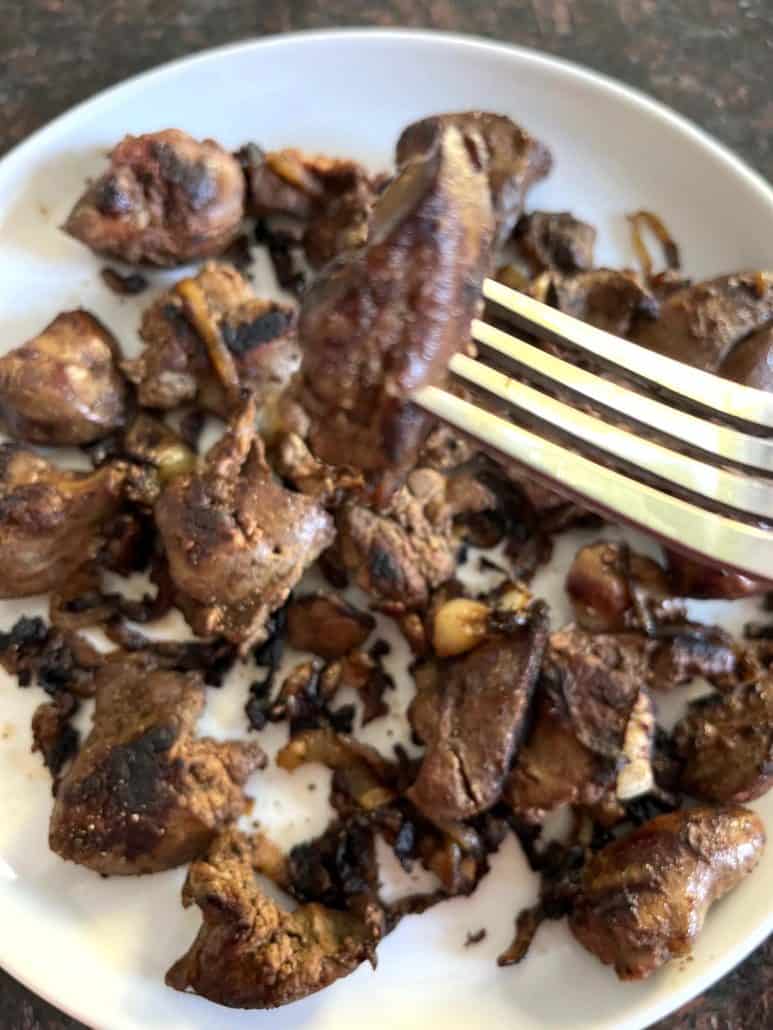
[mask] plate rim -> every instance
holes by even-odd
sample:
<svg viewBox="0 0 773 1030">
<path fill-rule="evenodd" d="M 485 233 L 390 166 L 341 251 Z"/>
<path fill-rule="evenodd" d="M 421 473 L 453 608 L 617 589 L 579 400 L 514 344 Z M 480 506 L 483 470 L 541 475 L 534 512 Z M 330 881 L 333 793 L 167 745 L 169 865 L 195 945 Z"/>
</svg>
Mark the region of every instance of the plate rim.
<svg viewBox="0 0 773 1030">
<path fill-rule="evenodd" d="M 447 46 L 516 58 L 531 65 L 557 71 L 564 77 L 576 79 L 654 117 L 708 150 L 733 174 L 741 178 L 773 212 L 773 188 L 763 176 L 727 146 L 691 120 L 650 95 L 611 76 L 566 58 L 553 55 L 532 47 L 508 43 L 486 36 L 426 28 L 335 27 L 254 36 L 187 54 L 151 67 L 88 96 L 35 130 L 0 157 L 0 188 L 5 177 L 12 178 L 14 166 L 28 157 L 44 139 L 54 139 L 68 132 L 86 112 L 108 107 L 120 93 L 124 98 L 151 82 L 156 84 L 177 73 L 180 68 L 216 62 L 227 56 L 252 50 L 328 41 L 372 40 Z M 618 1030 L 642 1030 L 675 1011 L 728 974 L 773 932 L 773 909 L 772 905 L 766 918 L 742 943 L 708 961 L 704 973 L 617 1024 Z M 93 1014 L 59 999 L 14 962 L 11 943 L 0 940 L 0 967 L 37 996 L 65 1014 L 86 1024 Z"/>
</svg>

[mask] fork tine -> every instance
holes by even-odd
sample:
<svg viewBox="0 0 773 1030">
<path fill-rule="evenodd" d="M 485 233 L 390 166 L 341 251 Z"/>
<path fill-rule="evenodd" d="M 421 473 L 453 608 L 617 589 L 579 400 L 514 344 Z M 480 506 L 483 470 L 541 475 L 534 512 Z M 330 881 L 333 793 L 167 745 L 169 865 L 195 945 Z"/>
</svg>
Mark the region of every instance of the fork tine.
<svg viewBox="0 0 773 1030">
<path fill-rule="evenodd" d="M 464 355 L 458 353 L 450 363 L 450 370 L 461 378 L 573 436 L 677 486 L 715 501 L 728 507 L 754 515 L 773 518 L 773 482 L 720 469 L 609 424 L 598 418 L 580 411 L 533 388 Z"/>
<path fill-rule="evenodd" d="M 471 325 L 473 339 L 552 381 L 629 418 L 667 434 L 702 451 L 733 463 L 773 473 L 773 440 L 752 436 L 726 426 L 716 424 L 682 411 L 589 372 L 476 318 Z"/>
<path fill-rule="evenodd" d="M 558 341 L 568 342 L 654 384 L 712 410 L 716 415 L 737 419 L 767 428 L 773 428 L 773 394 L 768 393 L 727 381 L 704 371 L 690 367 L 686 375 L 684 364 L 591 326 L 491 279 L 485 279 L 483 286 L 484 297 L 514 315 L 524 326 Z"/>
<path fill-rule="evenodd" d="M 417 391 L 413 399 L 419 406 L 492 448 L 523 464 L 561 492 L 571 496 L 587 507 L 655 534 L 675 549 L 746 574 L 758 580 L 773 581 L 773 533 L 704 510 L 592 461 L 436 387 L 428 386 Z"/>
</svg>

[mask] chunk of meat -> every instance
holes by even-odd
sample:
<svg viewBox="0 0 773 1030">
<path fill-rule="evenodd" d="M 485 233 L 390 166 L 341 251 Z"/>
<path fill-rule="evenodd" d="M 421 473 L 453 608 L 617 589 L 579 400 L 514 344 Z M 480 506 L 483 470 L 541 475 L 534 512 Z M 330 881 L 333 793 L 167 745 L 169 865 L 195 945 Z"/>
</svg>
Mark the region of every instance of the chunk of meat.
<svg viewBox="0 0 773 1030">
<path fill-rule="evenodd" d="M 556 307 L 572 316 L 615 335 L 626 337 L 630 335 L 634 327 L 640 324 L 648 325 L 657 315 L 658 305 L 653 295 L 636 274 L 630 271 L 609 269 L 597 269 L 565 278 L 553 277 L 553 288 Z"/>
<path fill-rule="evenodd" d="M 300 319 L 300 334 L 304 350 L 298 395 L 311 419 L 309 442 L 316 457 L 332 465 L 352 465 L 367 472 L 382 503 L 414 461 L 431 422 L 406 400 L 416 387 L 445 380 L 449 358 L 467 342 L 470 319 L 479 304 L 479 286 L 492 261 L 494 238 L 522 191 L 535 144 L 507 120 L 474 113 L 427 120 L 407 129 L 398 145 L 399 172 L 375 203 L 367 244 L 329 264 L 304 297 Z"/>
<path fill-rule="evenodd" d="M 528 823 L 541 824 L 548 814 L 564 804 L 590 806 L 598 804 L 614 786 L 616 763 L 606 756 L 598 755 L 585 746 L 576 735 L 562 699 L 544 690 L 541 695 L 532 727 L 518 754 L 503 791 L 503 798 L 519 818 Z"/>
<path fill-rule="evenodd" d="M 126 384 L 117 367 L 120 354 L 116 340 L 94 316 L 82 309 L 59 314 L 38 336 L 0 358 L 0 412 L 9 431 L 16 437 L 41 445 L 79 445 L 93 442 L 120 428 L 126 416 Z"/>
<path fill-rule="evenodd" d="M 396 158 L 398 166 L 402 167 L 430 151 L 437 139 L 445 134 L 449 128 L 455 127 L 465 133 L 473 133 L 483 138 L 488 158 L 488 175 L 498 229 L 497 235 L 500 242 L 508 238 L 522 212 L 527 193 L 533 185 L 548 174 L 553 163 L 549 150 L 525 130 L 505 116 L 482 111 L 466 111 L 427 117 L 409 126 L 403 131 L 397 145 Z"/>
<path fill-rule="evenodd" d="M 63 230 L 96 252 L 106 254 L 132 264 L 147 263 L 168 267 L 222 253 L 237 234 L 244 212 L 244 178 L 238 161 L 211 139 L 200 142 L 180 130 L 172 129 L 139 136 L 126 136 L 111 152 L 109 168 L 85 192 L 72 209 Z"/>
<path fill-rule="evenodd" d="M 270 422 L 271 410 L 299 366 L 300 354 L 296 337 L 295 314 L 289 306 L 256 297 L 250 286 L 238 270 L 228 265 L 207 263 L 192 281 L 200 301 L 199 325 L 178 285 L 161 295 L 144 313 L 140 333 L 146 347 L 138 357 L 124 362 L 124 372 L 137 387 L 139 400 L 142 406 L 167 410 L 191 401 L 224 418 L 234 410 L 235 402 L 213 362 L 205 337 L 208 329 L 217 336 L 232 364 L 238 385 L 255 393 L 259 407 L 265 410 L 265 420 Z"/>
<path fill-rule="evenodd" d="M 526 718 L 539 671 L 548 633 L 548 619 L 545 609 L 537 605 L 526 620 L 515 620 L 509 631 L 494 635 L 464 656 L 437 664 L 421 679 L 411 714 L 412 725 L 427 746 L 417 779 L 406 794 L 429 819 L 441 825 L 470 817 L 491 807 L 498 800 L 514 754 L 524 732 Z"/>
<path fill-rule="evenodd" d="M 91 473 L 75 472 L 61 469 L 34 453 L 14 444 L 5 444 L 0 447 L 0 597 L 22 597 L 51 590 L 63 584 L 78 569 L 96 556 L 103 542 L 103 532 L 108 520 L 118 511 L 126 470 L 120 465 L 107 465 Z"/>
<path fill-rule="evenodd" d="M 550 270 L 565 274 L 589 271 L 593 266 L 594 249 L 596 240 L 596 229 L 591 225 L 576 218 L 569 212 L 550 212 L 536 211 L 522 217 L 515 229 L 515 236 L 519 249 L 530 262 L 536 272 Z"/>
<path fill-rule="evenodd" d="M 718 375 L 750 387 L 766 391 L 773 391 L 773 325 L 769 324 L 750 334 L 733 347 L 718 368 Z"/>
<path fill-rule="evenodd" d="M 183 905 L 199 905 L 204 922 L 190 950 L 167 972 L 166 983 L 181 991 L 190 990 L 217 1003 L 238 1008 L 274 1008 L 310 995 L 351 972 L 365 960 L 374 961 L 375 949 L 384 932 L 383 911 L 372 901 L 353 899 L 350 911 L 340 911 L 312 902 L 298 906 L 291 912 L 282 909 L 263 892 L 254 874 L 261 862 L 250 838 L 232 831 L 217 839 L 206 856 L 192 864 L 183 891 Z"/>
<path fill-rule="evenodd" d="M 632 635 L 588 634 L 571 625 L 551 635 L 546 654 L 540 702 L 534 724 L 518 755 L 503 795 L 518 816 L 527 822 L 540 823 L 548 813 L 565 803 L 599 807 L 597 815 L 605 822 L 614 822 L 623 814 L 618 802 L 627 802 L 651 790 L 654 784 L 653 753 L 656 728 L 652 701 L 646 688 L 647 674 L 646 651 L 643 641 Z"/>
<path fill-rule="evenodd" d="M 247 172 L 250 210 L 260 218 L 267 220 L 269 230 L 282 229 L 302 242 L 308 260 L 313 267 L 320 267 L 341 252 L 364 243 L 374 195 L 373 184 L 363 166 L 352 160 L 308 154 L 293 148 L 266 153 L 252 143 L 241 151 Z"/>
<path fill-rule="evenodd" d="M 354 607 L 336 595 L 317 593 L 304 596 L 292 601 L 287 610 L 287 635 L 290 645 L 299 650 L 307 650 L 328 659 L 341 658 L 353 650 L 362 646 L 376 624 L 373 616 Z"/>
<path fill-rule="evenodd" d="M 250 398 L 227 432 L 211 449 L 200 473 L 176 478 L 166 487 L 155 507 L 155 516 L 180 604 L 195 633 L 202 635 L 221 635 L 238 644 L 243 654 L 252 645 L 265 639 L 267 617 L 282 605 L 305 570 L 334 539 L 333 520 L 313 499 L 287 490 L 275 480 L 265 460 L 262 443 L 255 430 L 255 400 Z"/>
<path fill-rule="evenodd" d="M 382 514 L 355 502 L 347 502 L 337 511 L 338 545 L 343 564 L 352 574 L 355 582 L 386 609 L 396 613 L 425 605 L 431 591 L 453 575 L 457 545 L 453 537 L 453 518 L 460 513 L 460 502 L 466 511 L 478 511 L 495 506 L 493 495 L 483 486 L 461 493 L 454 490 L 453 481 L 430 469 L 414 469 L 406 483 L 394 494 L 388 507 Z"/>
<path fill-rule="evenodd" d="M 571 625 L 551 635 L 546 660 L 546 672 L 556 681 L 578 739 L 595 754 L 618 760 L 624 750 L 625 735 L 640 694 L 647 684 L 647 657 L 644 640 L 632 634 L 589 634 Z"/>
<path fill-rule="evenodd" d="M 691 703 L 687 714 L 673 731 L 678 754 L 684 763 L 681 778 L 681 787 L 687 793 L 701 800 L 720 802 L 747 802 L 762 796 L 773 784 L 773 681 L 767 680 L 746 684 L 727 694 L 701 698 Z"/>
<path fill-rule="evenodd" d="M 570 918 L 570 928 L 581 944 L 606 964 L 613 965 L 620 980 L 643 979 L 666 962 L 688 954 L 712 903 L 736 886 L 756 866 L 765 844 L 765 831 L 758 815 L 738 805 L 713 808 L 704 807 L 661 815 L 602 849 L 585 867 L 579 897 Z"/>
<path fill-rule="evenodd" d="M 768 589 L 767 584 L 731 570 L 702 564 L 680 553 L 667 551 L 668 572 L 671 583 L 671 590 L 674 595 L 685 598 L 733 600 L 762 593 Z"/>
<path fill-rule="evenodd" d="M 762 328 L 773 319 L 773 276 L 766 272 L 742 272 L 691 285 L 671 295 L 662 306 L 657 320 L 640 325 L 635 335 L 636 342 L 675 359 L 708 371 L 717 371 L 734 348 L 747 336 Z"/>
<path fill-rule="evenodd" d="M 725 689 L 734 685 L 744 667 L 742 651 L 731 635 L 720 627 L 686 623 L 668 628 L 674 632 L 660 634 L 661 638 L 654 648 L 650 660 L 652 685 L 658 689 L 670 689 L 684 684 L 699 676 L 705 678 L 715 686 Z"/>
<path fill-rule="evenodd" d="M 127 875 L 155 872 L 176 866 L 195 858 L 225 824 L 237 818 L 248 806 L 242 787 L 251 772 L 265 763 L 265 756 L 257 745 L 194 738 L 194 730 L 205 703 L 203 679 L 197 674 L 160 670 L 147 655 L 118 655 L 98 672 L 93 727 L 74 762 L 61 781 L 50 823 L 50 847 L 60 856 L 106 875 Z"/>
<path fill-rule="evenodd" d="M 664 614 L 684 617 L 682 606 L 663 605 L 670 595 L 668 578 L 664 569 L 654 560 L 631 551 L 625 544 L 600 541 L 583 547 L 577 552 L 567 575 L 566 589 L 572 601 L 577 623 L 584 629 L 594 632 L 615 632 L 633 629 L 647 630 Z"/>
</svg>

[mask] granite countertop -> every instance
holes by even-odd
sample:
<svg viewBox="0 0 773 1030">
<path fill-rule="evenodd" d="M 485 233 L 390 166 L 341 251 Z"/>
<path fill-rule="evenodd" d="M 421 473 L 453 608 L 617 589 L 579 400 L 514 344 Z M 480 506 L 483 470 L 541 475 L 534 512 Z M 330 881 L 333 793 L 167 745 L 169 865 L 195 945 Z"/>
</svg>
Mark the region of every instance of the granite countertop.
<svg viewBox="0 0 773 1030">
<path fill-rule="evenodd" d="M 691 118 L 732 148 L 767 178 L 773 178 L 773 87 L 769 73 L 773 52 L 773 4 L 768 0 L 473 0 L 217 0 L 188 0 L 183 4 L 167 0 L 0 0 L 0 154 L 73 104 L 138 71 L 203 48 L 251 36 L 302 29 L 352 25 L 432 27 L 487 36 L 540 49 L 585 64 L 640 88 Z M 658 1030 L 766 1030 L 773 1026 L 773 937 L 734 972 L 684 1009 L 658 1024 Z M 5 1030 L 78 1030 L 80 1025 L 47 1005 L 0 971 L 0 1026 Z"/>
</svg>

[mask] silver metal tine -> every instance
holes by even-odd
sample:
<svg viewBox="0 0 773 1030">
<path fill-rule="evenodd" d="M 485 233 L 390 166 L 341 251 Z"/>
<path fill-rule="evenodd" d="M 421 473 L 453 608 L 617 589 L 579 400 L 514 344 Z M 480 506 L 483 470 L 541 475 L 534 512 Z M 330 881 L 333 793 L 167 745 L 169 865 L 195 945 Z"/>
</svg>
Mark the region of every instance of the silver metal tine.
<svg viewBox="0 0 773 1030">
<path fill-rule="evenodd" d="M 502 373 L 464 355 L 456 354 L 448 366 L 455 375 L 485 391 L 583 441 L 644 470 L 667 482 L 713 500 L 728 507 L 754 515 L 773 518 L 773 480 L 765 480 L 721 469 L 681 454 L 650 440 L 609 424 L 598 418 L 580 411 Z"/>
<path fill-rule="evenodd" d="M 634 420 L 671 436 L 702 451 L 747 467 L 773 473 L 773 440 L 749 435 L 732 428 L 714 423 L 674 408 L 645 395 L 589 372 L 476 318 L 471 325 L 473 339 L 555 383 Z M 683 381 L 685 377 L 684 365 L 677 380 Z M 627 347 L 626 341 L 619 340 L 618 347 Z"/>
<path fill-rule="evenodd" d="M 563 340 L 606 361 L 713 411 L 716 415 L 737 419 L 773 430 L 773 394 L 730 382 L 698 369 L 691 368 L 689 377 L 684 375 L 684 364 L 595 328 L 491 279 L 485 279 L 483 286 L 483 297 L 508 311 L 527 327 L 558 340 Z"/>
<path fill-rule="evenodd" d="M 773 533 L 712 513 L 646 485 L 584 457 L 436 387 L 429 386 L 417 391 L 413 398 L 419 406 L 499 452 L 512 458 L 532 470 L 540 477 L 553 482 L 558 490 L 577 498 L 588 507 L 653 533 L 677 549 L 763 580 L 773 581 Z"/>
</svg>

